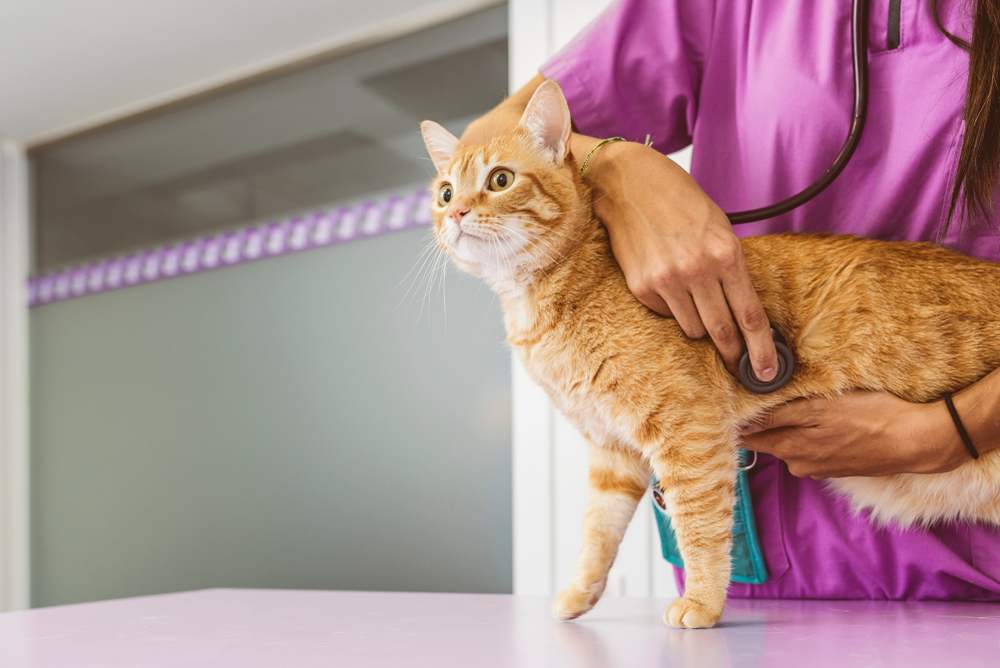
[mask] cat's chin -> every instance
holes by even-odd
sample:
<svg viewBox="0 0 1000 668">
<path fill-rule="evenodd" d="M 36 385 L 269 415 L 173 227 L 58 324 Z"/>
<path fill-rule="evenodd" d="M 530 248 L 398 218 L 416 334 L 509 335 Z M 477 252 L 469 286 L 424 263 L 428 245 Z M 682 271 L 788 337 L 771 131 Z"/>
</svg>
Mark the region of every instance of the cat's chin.
<svg viewBox="0 0 1000 668">
<path fill-rule="evenodd" d="M 506 254 L 502 254 L 487 242 L 477 238 L 472 238 L 467 241 L 464 234 L 457 242 L 451 246 L 449 254 L 453 262 L 460 270 L 486 282 L 492 287 L 501 284 L 507 284 L 512 280 L 511 271 L 518 264 L 515 257 Z"/>
<path fill-rule="evenodd" d="M 465 261 L 453 258 L 456 266 L 464 272 L 482 281 L 498 295 L 509 295 L 519 293 L 524 287 L 523 282 L 511 275 L 508 271 L 504 271 L 490 264 L 483 264 Z"/>
<path fill-rule="evenodd" d="M 499 277 L 495 276 L 496 272 L 490 265 L 483 262 L 477 258 L 463 257 L 453 251 L 450 254 L 451 260 L 456 267 L 463 272 L 475 278 L 483 281 L 492 287 Z"/>
<path fill-rule="evenodd" d="M 456 255 L 476 261 L 481 261 L 483 256 L 488 253 L 488 245 L 484 239 L 466 232 L 462 232 L 452 244 L 453 251 Z"/>
</svg>

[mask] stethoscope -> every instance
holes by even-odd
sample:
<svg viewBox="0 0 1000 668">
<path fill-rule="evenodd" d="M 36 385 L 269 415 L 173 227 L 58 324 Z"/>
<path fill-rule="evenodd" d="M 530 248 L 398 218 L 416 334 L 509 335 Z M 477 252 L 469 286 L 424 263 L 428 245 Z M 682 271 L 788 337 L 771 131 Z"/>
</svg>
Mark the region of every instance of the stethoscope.
<svg viewBox="0 0 1000 668">
<path fill-rule="evenodd" d="M 852 7 L 852 57 L 854 84 L 853 116 L 847 137 L 835 159 L 819 178 L 798 193 L 768 206 L 725 214 L 733 224 L 743 224 L 779 216 L 796 208 L 812 199 L 829 186 L 844 169 L 857 147 L 865 124 L 868 98 L 868 77 L 867 62 L 868 40 L 868 8 L 866 0 L 854 0 Z M 746 350 L 740 358 L 738 375 L 741 383 L 749 391 L 760 394 L 772 392 L 786 385 L 792 377 L 795 365 L 794 356 L 786 341 L 776 329 L 772 329 L 779 365 L 778 372 L 773 380 L 766 382 L 757 378 L 753 371 Z"/>
</svg>

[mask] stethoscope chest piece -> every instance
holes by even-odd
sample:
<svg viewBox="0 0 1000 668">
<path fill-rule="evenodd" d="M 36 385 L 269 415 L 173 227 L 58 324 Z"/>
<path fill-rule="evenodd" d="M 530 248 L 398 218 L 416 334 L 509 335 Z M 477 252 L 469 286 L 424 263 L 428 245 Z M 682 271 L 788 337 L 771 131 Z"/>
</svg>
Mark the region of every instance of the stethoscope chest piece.
<svg viewBox="0 0 1000 668">
<path fill-rule="evenodd" d="M 775 377 L 770 381 L 763 381 L 756 377 L 750 363 L 748 351 L 744 351 L 739 361 L 738 374 L 740 382 L 747 390 L 757 394 L 763 394 L 775 391 L 785 386 L 790 380 L 793 374 L 795 366 L 794 357 L 790 348 L 782 335 L 776 329 L 772 328 L 772 334 L 778 356 L 778 371 Z"/>
</svg>

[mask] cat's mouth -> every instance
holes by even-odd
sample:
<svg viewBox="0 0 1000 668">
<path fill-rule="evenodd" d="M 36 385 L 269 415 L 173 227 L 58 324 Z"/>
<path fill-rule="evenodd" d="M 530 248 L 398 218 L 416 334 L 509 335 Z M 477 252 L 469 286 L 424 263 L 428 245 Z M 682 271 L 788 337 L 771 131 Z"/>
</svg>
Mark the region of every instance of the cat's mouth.
<svg viewBox="0 0 1000 668">
<path fill-rule="evenodd" d="M 480 236 L 471 232 L 461 229 L 459 229 L 457 235 L 455 239 L 456 244 L 464 238 L 470 238 L 479 241 L 485 240 Z"/>
<path fill-rule="evenodd" d="M 459 250 L 463 245 L 474 244 L 483 240 L 481 238 L 469 232 L 462 230 L 458 230 L 453 239 L 451 246 L 457 250 Z"/>
<path fill-rule="evenodd" d="M 460 244 L 464 241 L 466 245 L 471 244 L 478 246 L 488 241 L 487 237 L 482 234 L 480 230 L 472 231 L 466 226 L 459 225 L 456 229 L 452 242 L 453 247 L 458 249 Z"/>
<path fill-rule="evenodd" d="M 444 232 L 443 241 L 452 257 L 464 271 L 483 278 L 495 277 L 512 270 L 520 246 L 516 239 L 504 234 L 495 225 L 483 224 L 478 221 L 462 221 L 462 224 L 450 224 Z"/>
</svg>

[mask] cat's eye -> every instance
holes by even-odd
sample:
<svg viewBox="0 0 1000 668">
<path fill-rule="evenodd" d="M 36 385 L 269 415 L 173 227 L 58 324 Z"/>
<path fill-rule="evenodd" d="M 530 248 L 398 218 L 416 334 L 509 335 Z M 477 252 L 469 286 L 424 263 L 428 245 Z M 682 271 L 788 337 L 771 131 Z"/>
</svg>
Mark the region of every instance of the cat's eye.
<svg viewBox="0 0 1000 668">
<path fill-rule="evenodd" d="M 501 168 L 493 171 L 490 176 L 488 186 L 490 191 L 501 191 L 507 189 L 513 183 L 514 175 L 512 171 L 508 169 Z"/>
<path fill-rule="evenodd" d="M 451 185 L 446 183 L 441 186 L 438 192 L 438 205 L 443 207 L 444 206 L 451 201 L 453 194 L 453 190 Z"/>
</svg>

